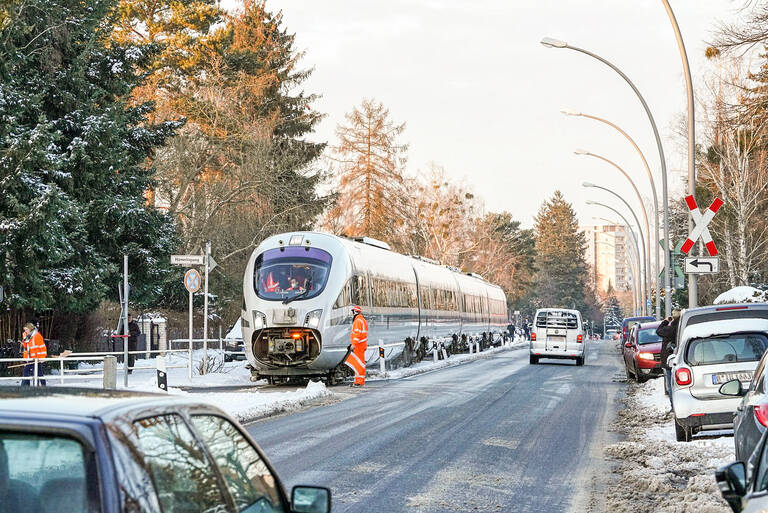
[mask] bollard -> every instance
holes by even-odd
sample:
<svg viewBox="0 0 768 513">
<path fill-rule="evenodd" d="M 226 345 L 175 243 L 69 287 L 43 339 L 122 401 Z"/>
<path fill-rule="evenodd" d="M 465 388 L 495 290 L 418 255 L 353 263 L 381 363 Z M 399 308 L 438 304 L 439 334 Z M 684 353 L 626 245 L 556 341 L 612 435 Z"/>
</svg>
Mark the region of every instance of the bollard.
<svg viewBox="0 0 768 513">
<path fill-rule="evenodd" d="M 473 351 L 472 352 L 473 346 L 473 345 L 471 341 L 468 342 L 469 354 L 471 355 Z"/>
<path fill-rule="evenodd" d="M 103 374 L 103 389 L 116 389 L 117 377 L 117 358 L 113 355 L 108 355 L 104 357 Z"/>
<path fill-rule="evenodd" d="M 384 349 L 382 343 L 383 342 L 380 338 L 379 343 L 379 360 L 380 372 L 383 377 L 386 373 L 386 363 Z"/>
<path fill-rule="evenodd" d="M 476 342 L 476 351 L 474 352 L 478 353 L 481 352 L 481 347 L 479 342 Z"/>
<path fill-rule="evenodd" d="M 441 350 L 444 361 L 445 360 L 448 358 L 447 352 L 445 348 L 443 347 L 442 346 Z"/>
<path fill-rule="evenodd" d="M 438 362 L 438 354 L 436 346 L 433 345 L 433 360 L 435 363 Z"/>
</svg>

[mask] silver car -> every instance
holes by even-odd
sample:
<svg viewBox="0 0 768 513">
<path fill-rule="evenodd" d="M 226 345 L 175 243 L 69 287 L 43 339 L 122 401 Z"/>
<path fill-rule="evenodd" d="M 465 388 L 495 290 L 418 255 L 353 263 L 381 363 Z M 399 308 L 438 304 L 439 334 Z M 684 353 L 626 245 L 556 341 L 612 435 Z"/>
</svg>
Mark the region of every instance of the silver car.
<svg viewBox="0 0 768 513">
<path fill-rule="evenodd" d="M 768 345 L 768 304 L 760 303 L 701 307 L 682 311 L 678 329 L 676 350 L 669 360 L 672 372 L 671 394 L 677 441 L 691 441 L 692 435 L 702 431 L 728 429 L 733 428 L 733 416 L 742 398 L 722 394 L 719 388 L 726 382 L 737 379 L 744 383 L 751 382 L 753 373 Z"/>
</svg>

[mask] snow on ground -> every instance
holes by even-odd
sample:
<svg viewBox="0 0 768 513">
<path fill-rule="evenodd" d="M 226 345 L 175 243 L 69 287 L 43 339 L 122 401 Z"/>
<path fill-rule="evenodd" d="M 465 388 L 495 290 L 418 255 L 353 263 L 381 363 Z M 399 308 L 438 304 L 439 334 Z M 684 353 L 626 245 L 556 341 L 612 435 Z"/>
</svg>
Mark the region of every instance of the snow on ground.
<svg viewBox="0 0 768 513">
<path fill-rule="evenodd" d="M 747 302 L 766 302 L 766 296 L 764 292 L 754 287 L 748 286 L 737 286 L 717 296 L 713 303 L 714 304 L 736 303 Z"/>
<path fill-rule="evenodd" d="M 626 436 L 627 440 L 607 447 L 605 453 L 618 462 L 618 478 L 608 491 L 607 504 L 611 511 L 622 512 L 651 511 L 661 513 L 729 513 L 730 509 L 722 498 L 714 478 L 714 469 L 735 459 L 732 431 L 713 433 L 704 437 L 698 436 L 690 443 L 676 442 L 674 425 L 668 399 L 663 390 L 663 379 L 658 378 L 641 385 L 630 383 L 624 409 L 619 412 L 614 428 Z"/>
</svg>

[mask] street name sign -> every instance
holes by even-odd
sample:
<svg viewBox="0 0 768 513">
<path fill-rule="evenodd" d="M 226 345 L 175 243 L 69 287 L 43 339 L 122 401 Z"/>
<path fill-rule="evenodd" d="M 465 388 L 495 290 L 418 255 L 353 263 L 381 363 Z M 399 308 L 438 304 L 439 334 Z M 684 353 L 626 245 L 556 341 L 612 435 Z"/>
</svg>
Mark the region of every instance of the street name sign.
<svg viewBox="0 0 768 513">
<path fill-rule="evenodd" d="M 204 265 L 204 255 L 171 255 L 171 265 L 181 265 L 185 266 L 196 265 Z"/>
<path fill-rule="evenodd" d="M 199 272 L 195 269 L 190 269 L 185 273 L 184 280 L 184 285 L 188 292 L 193 293 L 197 292 L 200 288 L 201 282 L 201 276 Z"/>
<path fill-rule="evenodd" d="M 696 257 L 690 258 L 685 258 L 685 272 L 689 274 L 712 274 L 719 273 L 719 257 Z"/>
</svg>

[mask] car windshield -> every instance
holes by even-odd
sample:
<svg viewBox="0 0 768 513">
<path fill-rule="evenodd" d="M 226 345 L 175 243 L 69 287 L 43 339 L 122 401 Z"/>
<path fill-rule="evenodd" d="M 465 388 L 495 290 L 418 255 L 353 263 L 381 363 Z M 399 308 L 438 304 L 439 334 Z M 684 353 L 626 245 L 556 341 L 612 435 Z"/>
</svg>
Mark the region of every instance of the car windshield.
<svg viewBox="0 0 768 513">
<path fill-rule="evenodd" d="M 740 362 L 748 362 L 759 361 L 768 346 L 768 340 L 763 333 L 741 333 L 722 336 L 694 339 L 688 345 L 686 354 L 688 363 L 693 366 Z"/>
<path fill-rule="evenodd" d="M 639 345 L 658 343 L 662 342 L 662 340 L 656 333 L 656 329 L 642 329 L 638 331 L 638 335 L 637 339 Z"/>
<path fill-rule="evenodd" d="M 297 300 L 307 299 L 318 295 L 325 286 L 328 276 L 332 259 L 330 254 L 323 250 L 316 248 L 295 246 L 268 250 L 257 257 L 254 272 L 254 288 L 260 298 L 270 300 L 283 300 L 301 295 Z"/>
</svg>

